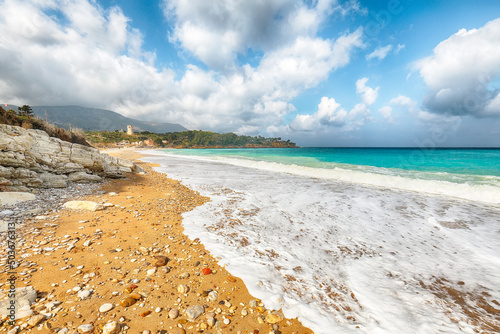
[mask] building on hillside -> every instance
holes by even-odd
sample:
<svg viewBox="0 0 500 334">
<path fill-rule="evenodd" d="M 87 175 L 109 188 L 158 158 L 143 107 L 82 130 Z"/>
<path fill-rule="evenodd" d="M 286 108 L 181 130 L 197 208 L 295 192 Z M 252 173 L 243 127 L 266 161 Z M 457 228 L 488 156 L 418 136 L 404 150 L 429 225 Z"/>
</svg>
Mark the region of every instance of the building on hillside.
<svg viewBox="0 0 500 334">
<path fill-rule="evenodd" d="M 132 125 L 127 125 L 127 135 L 133 135 L 134 131 L 133 133 L 133 129 Z"/>
<path fill-rule="evenodd" d="M 147 146 L 154 146 L 154 141 L 151 139 L 146 139 L 145 141 L 144 139 L 144 144 Z"/>
</svg>

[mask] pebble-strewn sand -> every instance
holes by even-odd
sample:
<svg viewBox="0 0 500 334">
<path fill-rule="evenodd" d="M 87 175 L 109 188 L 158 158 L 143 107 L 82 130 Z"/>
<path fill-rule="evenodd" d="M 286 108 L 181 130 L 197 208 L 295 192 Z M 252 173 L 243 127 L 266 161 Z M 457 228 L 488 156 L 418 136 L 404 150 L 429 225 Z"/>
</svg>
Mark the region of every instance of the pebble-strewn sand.
<svg viewBox="0 0 500 334">
<path fill-rule="evenodd" d="M 102 188 L 105 194 L 88 196 L 83 199 L 106 204 L 103 211 L 83 212 L 64 209 L 41 220 L 32 219 L 17 230 L 18 251 L 17 258 L 22 264 L 18 269 L 17 287 L 33 286 L 39 295 L 37 301 L 31 308 L 35 314 L 45 314 L 31 321 L 43 320 L 33 328 L 27 325 L 30 317 L 18 321 L 23 333 L 66 333 L 83 332 L 88 328 L 94 328 L 91 333 L 110 333 L 179 333 L 313 333 L 295 320 L 282 319 L 279 311 L 269 311 L 257 300 L 250 296 L 241 279 L 232 276 L 219 265 L 197 240 L 190 240 L 182 233 L 181 214 L 209 200 L 161 174 L 155 172 L 147 165 L 141 164 L 146 171 L 145 175 L 127 175 L 129 179 L 107 181 Z M 130 150 L 114 150 L 106 153 L 128 158 L 139 158 Z M 0 283 L 6 283 L 7 273 L 1 272 Z M 0 328 L 11 329 L 6 321 Z M 203 313 L 197 317 L 196 311 Z M 188 314 L 197 319 L 189 319 Z M 106 325 L 110 321 L 118 322 Z M 2 257 L 6 256 L 2 249 Z"/>
</svg>

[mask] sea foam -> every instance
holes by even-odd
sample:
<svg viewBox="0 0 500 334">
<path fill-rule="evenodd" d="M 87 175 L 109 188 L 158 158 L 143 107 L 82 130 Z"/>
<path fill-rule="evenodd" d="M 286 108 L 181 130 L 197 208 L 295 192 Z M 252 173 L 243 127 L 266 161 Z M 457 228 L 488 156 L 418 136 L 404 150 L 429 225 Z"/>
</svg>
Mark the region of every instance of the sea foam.
<svg viewBox="0 0 500 334">
<path fill-rule="evenodd" d="M 499 321 L 483 307 L 500 298 L 500 244 L 498 240 L 498 220 L 500 209 L 498 205 L 485 203 L 489 193 L 495 194 L 497 189 L 476 185 L 471 186 L 435 181 L 426 182 L 388 175 L 373 175 L 369 173 L 334 169 L 328 171 L 281 164 L 256 162 L 230 158 L 215 160 L 170 155 L 146 158 L 146 161 L 160 163 L 158 170 L 211 198 L 209 202 L 184 215 L 185 231 L 192 238 L 199 238 L 231 273 L 242 278 L 252 294 L 263 301 L 268 308 L 283 309 L 286 317 L 297 317 L 317 334 L 344 333 L 458 333 L 484 330 L 488 324 L 499 326 Z M 456 190 L 479 188 L 475 195 L 457 196 Z M 457 305 L 454 298 L 458 293 L 464 301 L 464 305 Z M 470 319 L 470 309 L 477 313 L 477 319 Z"/>
</svg>

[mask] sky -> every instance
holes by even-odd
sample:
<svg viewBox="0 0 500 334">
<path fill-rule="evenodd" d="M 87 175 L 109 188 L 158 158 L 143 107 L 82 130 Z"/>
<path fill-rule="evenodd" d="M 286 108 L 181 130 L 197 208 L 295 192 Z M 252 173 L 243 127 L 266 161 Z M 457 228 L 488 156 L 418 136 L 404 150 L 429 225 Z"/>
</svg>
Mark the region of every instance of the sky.
<svg viewBox="0 0 500 334">
<path fill-rule="evenodd" d="M 113 110 L 125 116 L 148 121 L 178 123 L 187 128 L 289 139 L 301 146 L 325 146 L 500 147 L 500 2 L 496 0 L 419 0 L 161 0 L 0 0 L 0 102 L 19 105 L 76 105 Z"/>
</svg>

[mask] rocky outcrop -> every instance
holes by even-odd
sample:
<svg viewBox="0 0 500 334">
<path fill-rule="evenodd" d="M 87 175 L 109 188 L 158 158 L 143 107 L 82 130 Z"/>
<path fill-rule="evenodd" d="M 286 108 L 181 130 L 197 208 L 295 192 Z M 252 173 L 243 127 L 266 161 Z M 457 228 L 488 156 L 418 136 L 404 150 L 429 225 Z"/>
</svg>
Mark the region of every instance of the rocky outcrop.
<svg viewBox="0 0 500 334">
<path fill-rule="evenodd" d="M 67 187 L 68 181 L 77 182 L 94 182 L 99 181 L 104 177 L 118 178 L 123 176 L 123 172 L 134 172 L 141 171 L 140 167 L 128 160 L 113 157 L 100 153 L 98 149 L 77 144 L 69 143 L 53 137 L 49 137 L 46 132 L 40 130 L 26 129 L 10 125 L 0 124 L 0 191 L 25 191 L 31 188 L 58 188 Z"/>
</svg>

